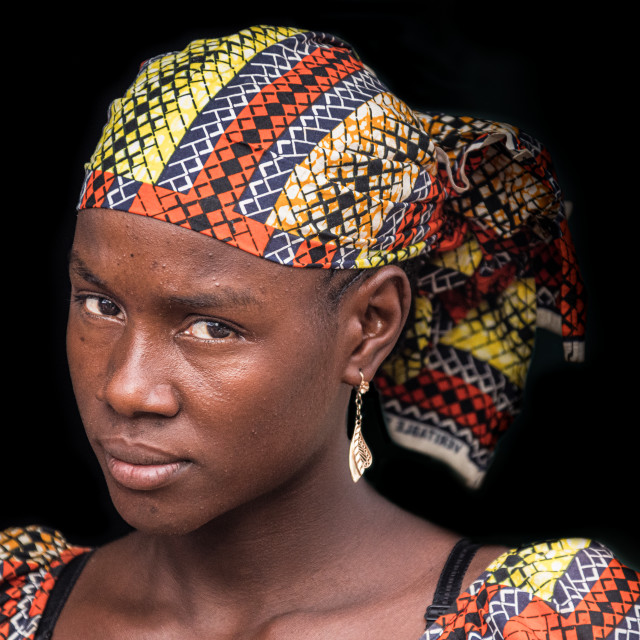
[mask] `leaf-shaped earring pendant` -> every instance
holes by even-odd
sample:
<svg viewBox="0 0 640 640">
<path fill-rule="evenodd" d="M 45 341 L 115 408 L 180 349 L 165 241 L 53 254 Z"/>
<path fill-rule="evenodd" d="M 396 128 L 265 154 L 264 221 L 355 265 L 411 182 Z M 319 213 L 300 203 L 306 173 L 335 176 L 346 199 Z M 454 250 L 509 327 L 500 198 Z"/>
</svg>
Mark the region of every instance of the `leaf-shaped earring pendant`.
<svg viewBox="0 0 640 640">
<path fill-rule="evenodd" d="M 361 478 L 365 471 L 372 463 L 372 455 L 361 433 L 362 417 L 362 395 L 369 390 L 369 383 L 365 381 L 362 373 L 360 370 L 361 382 L 356 392 L 355 402 L 356 406 L 356 417 L 354 430 L 350 446 L 349 457 L 349 465 L 352 478 L 355 483 Z"/>
</svg>

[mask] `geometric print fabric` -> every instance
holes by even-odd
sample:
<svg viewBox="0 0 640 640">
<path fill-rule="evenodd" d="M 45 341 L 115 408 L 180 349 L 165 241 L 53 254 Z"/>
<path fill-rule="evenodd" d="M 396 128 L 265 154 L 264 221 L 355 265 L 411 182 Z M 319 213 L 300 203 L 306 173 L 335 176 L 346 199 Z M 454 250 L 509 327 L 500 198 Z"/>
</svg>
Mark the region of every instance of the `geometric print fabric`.
<svg viewBox="0 0 640 640">
<path fill-rule="evenodd" d="M 419 296 L 428 299 L 431 321 L 420 343 L 410 342 L 403 352 L 392 354 L 375 379 L 381 390 L 388 434 L 397 445 L 434 457 L 450 465 L 470 488 L 481 484 L 497 442 L 519 410 L 523 386 L 532 353 L 536 325 L 563 334 L 566 359 L 579 360 L 583 358 L 585 315 L 583 286 L 577 268 L 560 194 L 545 151 L 534 141 L 506 125 L 503 150 L 499 159 L 494 148 L 484 149 L 473 136 L 490 138 L 496 130 L 475 119 L 421 114 L 425 127 L 447 152 L 454 182 L 476 184 L 468 191 L 452 195 L 446 204 L 463 216 L 461 225 L 449 230 L 451 248 L 443 250 L 448 241 L 444 237 L 421 275 Z M 411 376 L 446 379 L 450 384 L 431 385 L 428 399 L 418 404 L 401 388 Z M 523 171 L 527 167 L 547 185 L 546 192 Z M 546 229 L 552 233 L 546 241 L 542 239 Z M 538 205 L 546 208 L 532 214 Z"/>
<path fill-rule="evenodd" d="M 640 634 L 640 574 L 616 561 L 610 551 L 598 543 L 581 539 L 564 539 L 546 542 L 511 550 L 496 560 L 457 600 L 450 610 L 424 632 L 421 640 L 446 640 L 463 637 L 478 639 L 501 638 L 517 640 L 614 638 L 618 640 L 636 640 Z"/>
<path fill-rule="evenodd" d="M 0 531 L 0 640 L 33 640 L 47 602 L 56 580 L 66 565 L 76 556 L 86 553 L 88 549 L 70 545 L 59 532 L 38 527 L 14 528 Z"/>
<path fill-rule="evenodd" d="M 247 61 L 280 38 L 293 34 L 296 30 L 283 28 L 276 32 L 268 29 L 257 29 L 208 43 L 204 40 L 192 43 L 188 51 L 178 53 L 174 56 L 160 56 L 146 62 L 134 83 L 123 98 L 114 101 L 110 108 L 110 117 L 89 166 L 140 182 L 156 183 L 166 164 L 198 114 Z M 212 61 L 205 60 L 208 55 Z"/>
<path fill-rule="evenodd" d="M 424 633 L 420 640 L 443 640 L 504 638 L 508 640 L 570 639 L 614 638 L 618 640 L 637 640 L 640 630 L 640 574 L 618 562 L 608 549 L 597 543 L 581 539 L 563 539 L 538 543 L 510 550 L 492 563 L 465 593 L 461 594 L 448 612 L 440 616 Z M 33 640 L 49 597 L 63 568 L 74 558 L 91 550 L 70 545 L 59 532 L 37 527 L 0 530 L 0 640 Z"/>
<path fill-rule="evenodd" d="M 143 215 L 191 229 L 268 260 L 288 266 L 337 269 L 369 268 L 412 259 L 423 260 L 414 305 L 415 318 L 402 348 L 391 356 L 376 376 L 390 437 L 399 445 L 443 460 L 453 467 L 468 486 L 480 485 L 498 440 L 518 412 L 537 325 L 562 332 L 567 359 L 581 360 L 584 347 L 584 293 L 568 228 L 562 196 L 547 153 L 539 143 L 510 125 L 471 118 L 415 112 L 390 92 L 361 61 L 349 45 L 328 34 L 260 25 L 220 39 L 194 41 L 184 51 L 156 57 L 145 63 L 126 95 L 113 103 L 107 125 L 88 167 L 78 209 L 104 207 Z"/>
<path fill-rule="evenodd" d="M 443 187 L 429 176 L 436 172 L 433 144 L 405 105 L 389 94 L 347 46 L 326 35 L 272 27 L 255 27 L 230 37 L 234 45 L 241 40 L 250 54 L 234 57 L 235 66 L 223 65 L 224 74 L 212 72 L 220 66 L 225 39 L 193 42 L 184 52 L 156 58 L 143 70 L 123 99 L 118 101 L 90 163 L 79 208 L 104 205 L 158 218 L 191 228 L 261 256 L 295 266 L 366 267 L 417 254 L 426 244 L 421 239 L 437 230 L 437 221 L 428 222 L 444 196 Z M 304 144 L 282 145 L 300 125 L 316 134 Z M 159 113 L 159 96 L 172 121 L 164 125 L 156 118 L 150 126 L 146 112 Z M 185 98 L 184 66 L 195 79 L 193 91 L 200 99 Z M 261 48 L 245 45 L 268 34 L 271 45 Z M 203 66 L 215 81 L 202 89 Z M 318 170 L 318 153 L 334 173 Z M 139 113 L 139 118 L 122 123 L 129 113 Z M 354 144 L 351 133 L 354 125 L 359 134 Z M 428 196 L 432 199 L 430 207 L 423 204 Z M 289 198 L 287 213 L 282 198 Z M 310 171 L 305 162 L 316 165 Z"/>
</svg>

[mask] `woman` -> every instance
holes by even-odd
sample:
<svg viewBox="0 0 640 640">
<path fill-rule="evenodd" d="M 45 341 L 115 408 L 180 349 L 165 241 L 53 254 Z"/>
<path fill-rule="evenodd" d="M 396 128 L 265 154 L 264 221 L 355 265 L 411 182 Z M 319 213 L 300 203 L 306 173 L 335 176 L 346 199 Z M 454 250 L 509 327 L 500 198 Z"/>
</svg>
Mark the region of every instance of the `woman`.
<svg viewBox="0 0 640 640">
<path fill-rule="evenodd" d="M 569 359 L 580 358 L 583 331 L 581 291 L 559 191 L 545 151 L 534 141 L 505 124 L 416 114 L 386 90 L 345 43 L 324 34 L 287 28 L 255 27 L 222 39 L 193 42 L 185 51 L 148 60 L 125 97 L 112 105 L 109 122 L 87 169 L 70 264 L 72 295 L 68 329 L 68 358 L 80 413 L 118 511 L 137 531 L 90 553 L 40 529 L 12 530 L 3 533 L 3 637 L 105 638 L 138 637 L 419 637 L 427 621 L 426 637 L 570 633 L 638 634 L 638 578 L 600 545 L 583 540 L 558 540 L 512 551 L 459 545 L 456 535 L 398 509 L 359 480 L 373 457 L 362 435 L 361 401 L 374 377 L 384 403 L 387 434 L 398 446 L 429 453 L 450 464 L 472 486 L 480 483 L 496 440 L 517 409 L 536 322 L 562 330 Z M 353 389 L 356 406 L 351 443 L 345 437 L 345 414 Z"/>
</svg>

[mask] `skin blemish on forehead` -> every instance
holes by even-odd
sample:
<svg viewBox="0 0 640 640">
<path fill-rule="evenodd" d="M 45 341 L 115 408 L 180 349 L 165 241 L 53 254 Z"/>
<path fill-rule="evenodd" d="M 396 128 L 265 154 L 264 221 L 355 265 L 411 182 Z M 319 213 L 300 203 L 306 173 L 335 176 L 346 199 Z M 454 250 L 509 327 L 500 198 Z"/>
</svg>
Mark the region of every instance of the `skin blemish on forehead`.
<svg viewBox="0 0 640 640">
<path fill-rule="evenodd" d="M 209 292 L 193 295 L 168 295 L 166 299 L 170 305 L 197 309 L 227 307 L 227 306 L 244 307 L 259 306 L 262 301 L 246 289 L 237 289 L 225 288 L 224 291 Z M 69 263 L 70 270 L 86 281 L 99 287 L 107 289 L 109 284 L 92 272 L 75 250 L 71 250 Z M 220 287 L 220 282 L 213 282 L 215 287 Z"/>
<path fill-rule="evenodd" d="M 267 304 L 274 304 L 276 309 L 295 300 L 305 319 L 299 326 L 322 332 L 335 326 L 337 305 L 326 282 L 326 272 L 315 269 L 296 269 L 272 263 L 240 251 L 221 242 L 163 222 L 141 218 L 146 224 L 127 213 L 100 210 L 84 211 L 79 218 L 76 246 L 70 257 L 70 271 L 73 277 L 95 284 L 102 289 L 98 294 L 115 297 L 118 304 L 125 307 L 132 303 L 139 306 L 144 298 L 155 305 L 164 305 L 165 312 L 221 315 L 229 321 L 234 312 L 252 314 L 257 309 L 262 323 L 268 317 Z M 139 292 L 129 301 L 126 296 L 137 288 Z M 235 319 L 237 325 L 245 325 L 238 315 Z M 121 260 L 132 253 L 134 258 Z M 343 277 L 335 277 L 336 285 Z M 141 285 L 145 279 L 149 286 Z M 129 269 L 138 261 L 133 271 Z M 136 244 L 140 250 L 132 250 Z"/>
</svg>

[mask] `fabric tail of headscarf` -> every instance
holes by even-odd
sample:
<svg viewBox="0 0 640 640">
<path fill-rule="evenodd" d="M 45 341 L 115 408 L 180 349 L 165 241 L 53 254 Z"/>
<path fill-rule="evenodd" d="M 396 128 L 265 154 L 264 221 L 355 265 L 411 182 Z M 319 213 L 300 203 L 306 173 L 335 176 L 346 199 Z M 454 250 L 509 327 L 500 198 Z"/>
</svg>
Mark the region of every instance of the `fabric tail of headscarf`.
<svg viewBox="0 0 640 640">
<path fill-rule="evenodd" d="M 532 357 L 536 326 L 562 334 L 566 360 L 579 361 L 584 358 L 585 296 L 568 227 L 564 202 L 547 151 L 536 141 L 508 125 L 469 118 L 419 114 L 425 129 L 438 145 L 439 174 L 449 189 L 443 216 L 447 219 L 421 276 L 415 303 L 413 325 L 401 350 L 390 357 L 376 379 L 382 398 L 388 434 L 397 445 L 433 457 L 450 465 L 470 488 L 480 486 L 498 441 L 519 410 L 526 374 Z"/>
</svg>

